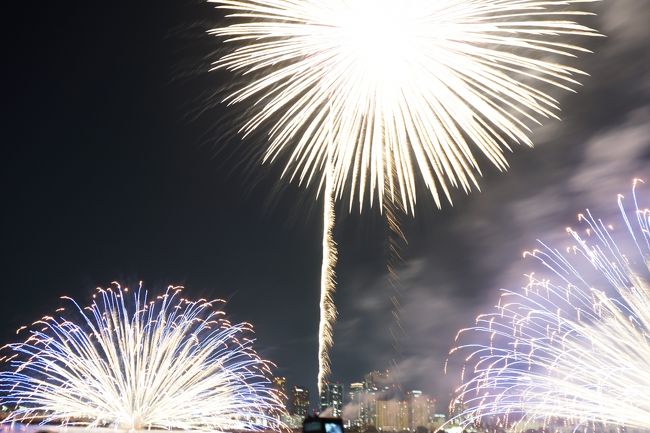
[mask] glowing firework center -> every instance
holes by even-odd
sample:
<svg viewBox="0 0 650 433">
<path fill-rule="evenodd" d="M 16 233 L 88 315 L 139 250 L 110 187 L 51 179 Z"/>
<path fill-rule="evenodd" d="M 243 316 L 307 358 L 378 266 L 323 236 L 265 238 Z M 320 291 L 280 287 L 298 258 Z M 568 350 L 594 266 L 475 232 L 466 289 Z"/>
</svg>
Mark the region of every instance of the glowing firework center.
<svg viewBox="0 0 650 433">
<path fill-rule="evenodd" d="M 368 77 L 360 91 L 366 93 L 368 98 L 378 97 L 388 104 L 396 101 L 400 87 L 408 83 L 415 84 L 411 80 L 417 78 L 412 65 L 413 59 L 421 58 L 425 50 L 420 51 L 418 46 L 427 40 L 417 36 L 426 28 L 413 24 L 418 22 L 407 16 L 409 8 L 396 7 L 395 2 L 379 1 L 363 1 L 352 4 L 349 10 L 333 17 L 334 20 L 340 20 L 340 24 L 334 26 L 335 41 L 332 46 L 340 46 L 341 57 L 349 60 L 349 67 L 353 69 L 355 75 Z"/>
</svg>

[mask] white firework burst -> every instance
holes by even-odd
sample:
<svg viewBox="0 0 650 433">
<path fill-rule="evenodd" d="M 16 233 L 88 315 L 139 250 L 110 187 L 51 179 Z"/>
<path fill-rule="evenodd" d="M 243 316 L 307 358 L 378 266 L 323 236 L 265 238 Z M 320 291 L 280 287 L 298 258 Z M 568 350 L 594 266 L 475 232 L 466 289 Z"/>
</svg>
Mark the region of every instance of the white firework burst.
<svg viewBox="0 0 650 433">
<path fill-rule="evenodd" d="M 477 150 L 502 170 L 507 166 L 503 151 L 513 143 L 532 144 L 526 122 L 554 116 L 559 105 L 544 89 L 554 86 L 571 89 L 582 72 L 557 60 L 588 51 L 566 40 L 574 36 L 593 36 L 599 33 L 574 21 L 577 17 L 589 14 L 579 9 L 584 0 L 364 0 L 208 0 L 228 11 L 232 24 L 211 30 L 214 34 L 227 39 L 236 49 L 217 62 L 214 68 L 225 68 L 250 76 L 250 82 L 227 98 L 232 104 L 251 99 L 259 108 L 242 128 L 247 134 L 269 121 L 271 142 L 265 154 L 268 161 L 285 156 L 287 176 L 308 185 L 312 180 L 325 184 L 327 159 L 331 160 L 331 173 L 337 196 L 347 187 L 362 206 L 364 194 L 369 190 L 371 203 L 375 192 L 382 201 L 386 178 L 391 197 L 400 197 L 405 210 L 414 210 L 417 172 L 440 207 L 440 190 L 450 200 L 449 185 L 469 189 L 476 184 Z"/>
<path fill-rule="evenodd" d="M 16 408 L 6 421 L 54 423 L 84 425 L 89 427 L 108 426 L 126 430 L 136 430 L 153 428 L 208 431 L 245 430 L 280 427 L 281 403 L 269 380 L 269 362 L 261 359 L 253 349 L 252 328 L 248 323 L 231 324 L 216 305 L 223 301 L 190 301 L 181 297 L 180 288 L 171 287 L 163 294 L 152 299 L 141 288 L 133 292 L 116 284 L 113 288 L 99 289 L 92 304 L 84 309 L 68 297 L 75 309 L 66 319 L 62 309 L 33 323 L 26 341 L 5 346 L 13 353 L 6 358 L 12 370 L 0 372 L 0 404 Z"/>
<path fill-rule="evenodd" d="M 474 367 L 465 371 L 466 378 L 458 391 L 457 405 L 464 408 L 459 417 L 464 423 L 479 422 L 493 426 L 508 426 L 522 431 L 534 423 L 548 426 L 555 424 L 599 428 L 603 425 L 650 429 L 650 404 L 647 398 L 650 389 L 650 209 L 638 209 L 636 194 L 633 189 L 634 212 L 628 214 L 619 195 L 619 205 L 622 216 L 621 226 L 627 229 L 628 236 L 615 239 L 613 229 L 588 213 L 579 217 L 587 224 L 586 237 L 571 229 L 567 229 L 576 244 L 564 254 L 545 245 L 530 253 L 552 273 L 546 278 L 531 274 L 527 285 L 519 292 L 505 291 L 493 312 L 479 316 L 475 327 L 461 331 L 459 335 L 472 341 L 453 350 L 465 353 L 468 365 Z"/>
</svg>

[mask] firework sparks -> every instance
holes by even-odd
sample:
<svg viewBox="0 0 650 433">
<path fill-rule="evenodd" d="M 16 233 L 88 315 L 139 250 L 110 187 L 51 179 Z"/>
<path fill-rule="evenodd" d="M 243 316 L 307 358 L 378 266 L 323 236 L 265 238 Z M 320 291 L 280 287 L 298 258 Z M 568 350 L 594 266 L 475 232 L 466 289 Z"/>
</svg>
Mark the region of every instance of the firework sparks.
<svg viewBox="0 0 650 433">
<path fill-rule="evenodd" d="M 508 166 L 503 152 L 513 143 L 532 145 L 527 124 L 556 115 L 557 101 L 534 85 L 572 89 L 582 72 L 557 60 L 588 51 L 564 40 L 571 36 L 596 36 L 597 32 L 573 20 L 588 13 L 568 8 L 586 2 L 582 0 L 408 0 L 398 3 L 388 0 L 208 0 L 229 12 L 233 23 L 211 31 L 237 47 L 214 65 L 251 77 L 248 83 L 225 99 L 231 104 L 253 99 L 255 108 L 241 131 L 246 135 L 268 125 L 270 140 L 264 161 L 284 160 L 284 176 L 306 186 L 315 184 L 319 192 L 324 189 L 325 203 L 332 195 L 336 201 L 349 191 L 351 208 L 357 200 L 361 209 L 367 196 L 372 201 L 397 200 L 406 213 L 415 211 L 417 177 L 421 177 L 439 208 L 444 198 L 451 202 L 450 187 L 459 187 L 467 192 L 478 187 L 476 173 L 480 174 L 475 152 L 481 154 L 502 171 Z M 321 308 L 321 332 L 327 332 L 333 325 L 322 323 L 336 316 Z M 320 350 L 321 373 L 329 363 Z M 321 334 L 321 347 L 331 340 L 331 335 Z M 323 269 L 327 271 L 328 251 L 323 252 Z M 324 224 L 324 233 L 331 233 L 330 224 Z M 323 284 L 320 292 L 334 288 Z M 331 290 L 320 297 L 331 298 Z"/>
<path fill-rule="evenodd" d="M 241 128 L 246 134 L 271 121 L 271 142 L 266 153 L 267 160 L 287 156 L 286 174 L 302 183 L 325 182 L 329 142 L 333 141 L 332 157 L 335 194 L 340 197 L 346 185 L 362 206 L 365 192 L 382 201 L 385 177 L 390 180 L 388 188 L 403 200 L 404 209 L 414 211 L 416 171 L 421 175 L 439 206 L 441 189 L 449 200 L 449 186 L 476 187 L 474 171 L 479 169 L 470 144 L 502 170 L 507 167 L 503 151 L 510 141 L 532 145 L 525 123 L 514 112 L 530 120 L 540 117 L 554 117 L 557 101 L 529 84 L 535 81 L 567 88 L 577 85 L 575 77 L 583 72 L 548 59 L 552 55 L 571 57 L 586 50 L 562 40 L 569 35 L 597 35 L 595 31 L 571 20 L 585 12 L 566 9 L 567 5 L 585 3 L 581 0 L 408 0 L 399 4 L 388 0 L 358 0 L 306 1 L 282 0 L 261 1 L 210 0 L 219 7 L 232 12 L 231 18 L 237 22 L 211 31 L 239 46 L 216 63 L 215 68 L 225 68 L 252 76 L 250 83 L 226 99 L 232 104 L 253 98 L 260 110 Z"/>
<path fill-rule="evenodd" d="M 99 289 L 92 304 L 84 309 L 67 297 L 74 306 L 74 314 L 79 320 L 48 316 L 34 323 L 27 341 L 6 346 L 14 353 L 7 359 L 14 370 L 0 373 L 0 404 L 18 408 L 9 415 L 8 421 L 55 423 L 84 425 L 89 427 L 110 426 L 126 430 L 135 430 L 156 428 L 186 430 L 256 430 L 268 426 L 278 428 L 281 404 L 268 379 L 270 364 L 257 355 L 248 336 L 252 331 L 250 324 L 231 324 L 215 306 L 219 301 L 190 301 L 180 297 L 180 288 L 171 287 L 162 295 L 150 300 L 146 291 L 139 289 L 132 293 L 116 285 L 108 289 Z"/>
<path fill-rule="evenodd" d="M 322 390 L 322 384 L 324 384 L 330 372 L 329 350 L 333 344 L 333 324 L 337 318 L 337 313 L 333 298 L 335 287 L 335 270 L 337 258 L 336 244 L 332 236 L 335 220 L 334 198 L 329 187 L 325 189 L 328 193 L 325 197 L 324 213 L 323 252 L 321 275 L 321 290 L 320 305 L 321 319 L 319 325 L 319 369 L 318 373 L 319 395 Z M 331 182 L 332 178 L 327 176 L 327 182 Z"/>
<path fill-rule="evenodd" d="M 633 215 L 628 213 L 623 205 L 623 197 L 619 195 L 619 207 L 629 236 L 615 241 L 611 227 L 596 219 L 588 212 L 580 217 L 587 225 L 585 238 L 572 229 L 567 229 L 576 244 L 564 254 L 544 245 L 530 254 L 552 273 L 548 279 L 530 275 L 528 283 L 521 292 L 504 292 L 494 312 L 479 316 L 475 327 L 461 331 L 458 335 L 490 344 L 472 343 L 453 349 L 470 353 L 465 360 L 475 367 L 458 391 L 458 400 L 465 408 L 459 417 L 464 423 L 478 422 L 495 425 L 513 425 L 518 431 L 533 423 L 569 422 L 573 425 L 618 425 L 643 429 L 650 429 L 650 405 L 646 397 L 650 391 L 650 284 L 650 210 L 637 208 L 636 181 L 633 196 L 635 207 Z M 622 242 L 628 242 L 630 249 L 623 248 Z"/>
</svg>

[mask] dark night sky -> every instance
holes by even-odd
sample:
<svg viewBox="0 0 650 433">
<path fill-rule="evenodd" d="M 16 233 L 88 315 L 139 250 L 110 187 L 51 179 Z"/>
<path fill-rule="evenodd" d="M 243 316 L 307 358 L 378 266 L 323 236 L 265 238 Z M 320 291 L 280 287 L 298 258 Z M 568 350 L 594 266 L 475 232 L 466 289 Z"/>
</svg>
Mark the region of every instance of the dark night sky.
<svg viewBox="0 0 650 433">
<path fill-rule="evenodd" d="M 86 301 L 94 288 L 117 280 L 133 286 L 141 279 L 150 290 L 162 290 L 170 283 L 186 285 L 187 296 L 229 299 L 227 310 L 234 320 L 251 321 L 256 326 L 259 352 L 276 362 L 290 384 L 304 384 L 315 390 L 321 222 L 303 191 L 291 186 L 276 194 L 276 170 L 258 166 L 252 173 L 234 166 L 249 143 L 224 138 L 223 132 L 231 127 L 225 106 L 215 106 L 211 94 L 223 86 L 228 74 L 207 73 L 219 42 L 204 32 L 220 20 L 219 12 L 199 1 L 156 2 L 14 2 L 3 14 L 7 20 L 3 74 L 0 241 L 2 246 L 2 296 L 0 304 L 0 338 L 10 343 L 14 329 L 52 311 L 64 294 Z M 470 324 L 475 314 L 496 302 L 499 287 L 519 287 L 526 268 L 519 254 L 538 237 L 562 243 L 564 227 L 575 222 L 575 213 L 588 205 L 612 216 L 616 192 L 627 192 L 633 176 L 650 177 L 650 0 L 612 0 L 593 6 L 599 15 L 590 22 L 609 37 L 588 42 L 594 52 L 578 64 L 591 73 L 577 95 L 562 95 L 563 119 L 535 130 L 536 149 L 515 149 L 510 172 L 504 175 L 487 166 L 481 194 L 456 194 L 454 206 L 437 211 L 425 196 L 419 198 L 418 219 L 403 218 L 408 242 L 400 272 L 403 334 L 399 358 L 391 344 L 391 290 L 385 275 L 386 228 L 377 211 L 347 215 L 342 205 L 336 235 L 340 248 L 337 301 L 340 314 L 333 354 L 333 378 L 349 384 L 371 369 L 386 369 L 394 359 L 400 363 L 406 385 L 420 387 L 442 398 L 456 378 L 442 376 L 442 364 L 457 329 Z"/>
</svg>

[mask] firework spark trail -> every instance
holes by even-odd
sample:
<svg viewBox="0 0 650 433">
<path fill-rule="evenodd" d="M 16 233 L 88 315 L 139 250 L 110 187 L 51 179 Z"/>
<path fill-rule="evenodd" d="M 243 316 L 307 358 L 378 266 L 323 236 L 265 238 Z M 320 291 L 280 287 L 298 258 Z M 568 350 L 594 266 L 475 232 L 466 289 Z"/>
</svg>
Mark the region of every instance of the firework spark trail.
<svg viewBox="0 0 650 433">
<path fill-rule="evenodd" d="M 320 396 L 327 378 L 330 373 L 330 366 L 329 351 L 333 343 L 333 325 L 336 320 L 337 313 L 333 297 L 336 285 L 335 276 L 335 270 L 337 259 L 336 243 L 333 238 L 333 231 L 335 223 L 334 195 L 332 184 L 332 177 L 327 175 L 324 197 L 324 224 L 322 245 L 323 249 L 321 276 L 319 338 L 319 358 L 318 387 Z"/>
<path fill-rule="evenodd" d="M 335 201 L 348 192 L 350 210 L 357 201 L 361 211 L 365 201 L 399 200 L 404 212 L 415 212 L 417 178 L 422 180 L 439 208 L 445 198 L 451 202 L 450 188 L 461 188 L 466 192 L 478 187 L 476 174 L 481 172 L 475 155 L 476 151 L 501 170 L 508 168 L 504 152 L 513 144 L 532 145 L 529 126 L 543 118 L 555 118 L 559 103 L 541 88 L 557 87 L 569 90 L 579 84 L 576 77 L 585 73 L 562 62 L 588 50 L 564 41 L 573 36 L 595 36 L 599 33 L 574 21 L 587 13 L 579 7 L 593 0 L 405 0 L 399 3 L 389 0 L 208 0 L 229 13 L 229 24 L 210 31 L 235 47 L 213 65 L 215 69 L 228 69 L 251 79 L 225 99 L 230 104 L 252 100 L 251 116 L 241 129 L 244 136 L 268 127 L 270 143 L 265 150 L 265 161 L 283 160 L 283 177 L 320 191 L 328 185 Z M 332 337 L 320 334 L 320 347 Z"/>
<path fill-rule="evenodd" d="M 390 299 L 393 307 L 391 312 L 393 317 L 393 322 L 389 328 L 391 336 L 393 348 L 395 355 L 392 361 L 392 366 L 391 370 L 399 377 L 401 377 L 402 346 L 401 343 L 405 336 L 401 321 L 401 317 L 402 307 L 400 301 L 403 288 L 398 273 L 398 267 L 404 262 L 401 253 L 402 248 L 408 243 L 405 235 L 401 227 L 400 219 L 404 212 L 400 205 L 400 202 L 388 198 L 383 201 L 383 209 L 388 230 L 388 257 L 386 263 L 386 268 L 388 277 L 388 281 L 394 292 Z M 385 191 L 388 192 L 390 189 L 386 187 Z M 388 178 L 384 181 L 388 184 Z"/>
<path fill-rule="evenodd" d="M 334 297 L 336 287 L 335 270 L 338 256 L 336 243 L 333 236 L 336 216 L 335 211 L 335 202 L 332 169 L 332 153 L 333 149 L 332 134 L 333 123 L 330 119 L 328 123 L 328 142 L 326 166 L 327 177 L 325 177 L 324 194 L 321 274 L 320 295 L 319 337 L 318 360 L 319 366 L 317 380 L 319 396 L 323 392 L 324 386 L 331 371 L 329 352 L 333 344 L 333 327 L 337 317 L 337 312 Z M 327 108 L 331 111 L 331 105 Z"/>
<path fill-rule="evenodd" d="M 265 423 L 272 428 L 280 426 L 281 402 L 268 380 L 270 363 L 261 359 L 252 348 L 253 341 L 246 336 L 253 331 L 249 323 L 231 324 L 214 305 L 220 301 L 201 300 L 192 302 L 180 297 L 180 289 L 171 287 L 162 295 L 150 300 L 146 291 L 139 289 L 132 293 L 116 284 L 114 288 L 99 289 L 92 304 L 84 309 L 72 300 L 78 320 L 47 316 L 35 322 L 26 341 L 5 346 L 13 352 L 7 359 L 14 371 L 0 371 L 0 405 L 17 406 L 6 421 L 56 423 L 85 425 L 89 427 L 110 426 L 126 430 L 157 428 L 185 430 L 227 430 L 262 429 Z"/>
<path fill-rule="evenodd" d="M 594 218 L 588 210 L 580 219 L 587 224 L 586 237 L 571 229 L 566 229 L 576 244 L 564 254 L 541 243 L 542 248 L 529 253 L 552 273 L 547 279 L 530 274 L 528 283 L 521 292 L 504 292 L 495 311 L 478 317 L 475 327 L 460 331 L 459 336 L 477 341 L 455 348 L 467 354 L 466 362 L 474 367 L 458 391 L 458 400 L 466 406 L 459 418 L 466 424 L 477 421 L 489 424 L 513 424 L 517 430 L 523 430 L 532 422 L 550 423 L 554 420 L 565 420 L 577 426 L 609 424 L 642 429 L 650 429 L 650 404 L 647 397 L 650 392 L 650 234 L 650 210 L 637 207 L 636 180 L 633 191 L 634 212 L 629 214 L 623 204 L 623 197 L 619 195 L 619 206 L 628 237 L 615 240 L 612 228 Z M 625 249 L 620 242 L 625 240 L 634 247 Z"/>
</svg>

